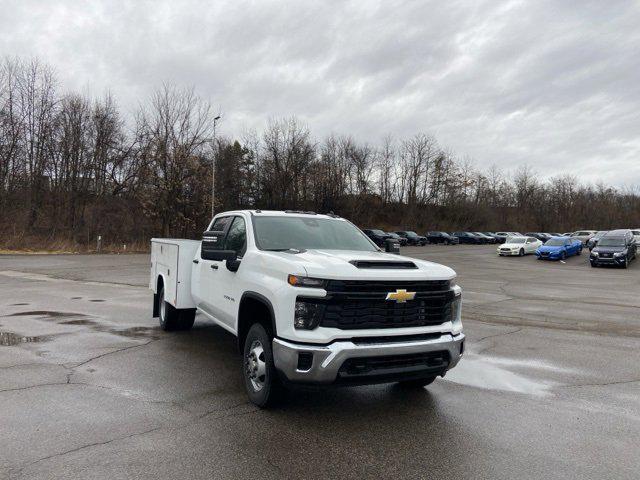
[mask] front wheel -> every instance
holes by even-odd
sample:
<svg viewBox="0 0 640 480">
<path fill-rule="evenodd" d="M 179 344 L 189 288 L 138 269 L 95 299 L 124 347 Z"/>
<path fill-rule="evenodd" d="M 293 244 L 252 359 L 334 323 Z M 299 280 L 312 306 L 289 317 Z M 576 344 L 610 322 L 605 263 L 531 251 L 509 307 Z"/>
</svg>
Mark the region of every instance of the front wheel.
<svg viewBox="0 0 640 480">
<path fill-rule="evenodd" d="M 414 380 L 400 381 L 399 384 L 401 387 L 410 388 L 420 388 L 429 385 L 434 382 L 437 376 L 430 376 L 432 377 L 427 377 L 420 379 Z"/>
<path fill-rule="evenodd" d="M 597 265 L 595 262 L 591 261 L 590 263 L 591 267 L 595 268 Z"/>
<path fill-rule="evenodd" d="M 578 248 L 576 255 L 577 254 L 579 257 L 582 253 L 582 247 Z"/>
<path fill-rule="evenodd" d="M 523 248 L 521 248 L 519 252 L 519 256 L 524 256 L 525 254 L 525 252 Z"/>
<path fill-rule="evenodd" d="M 562 261 L 564 261 L 566 258 L 566 254 L 563 250 L 563 252 L 561 252 L 560 259 Z"/>
<path fill-rule="evenodd" d="M 273 406 L 281 399 L 284 389 L 279 379 L 274 365 L 272 347 L 272 340 L 263 325 L 256 323 L 250 329 L 244 342 L 243 359 L 243 375 L 247 394 L 251 402 L 261 408 Z"/>
</svg>

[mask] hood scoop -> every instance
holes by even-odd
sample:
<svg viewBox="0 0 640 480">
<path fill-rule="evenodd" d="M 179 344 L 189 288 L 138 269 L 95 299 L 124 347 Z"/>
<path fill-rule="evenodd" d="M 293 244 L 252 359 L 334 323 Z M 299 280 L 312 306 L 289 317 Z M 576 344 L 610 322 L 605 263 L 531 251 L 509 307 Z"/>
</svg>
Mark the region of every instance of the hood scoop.
<svg viewBox="0 0 640 480">
<path fill-rule="evenodd" d="M 349 263 L 360 269 L 416 269 L 418 268 L 413 262 L 409 261 L 398 261 L 376 260 L 353 260 L 349 262 Z"/>
</svg>

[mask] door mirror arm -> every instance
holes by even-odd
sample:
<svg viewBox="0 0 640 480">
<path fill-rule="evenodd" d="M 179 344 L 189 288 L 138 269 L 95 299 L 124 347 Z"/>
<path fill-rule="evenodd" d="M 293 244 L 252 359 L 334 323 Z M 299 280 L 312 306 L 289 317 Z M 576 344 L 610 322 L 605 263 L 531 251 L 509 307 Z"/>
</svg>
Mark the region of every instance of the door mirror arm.
<svg viewBox="0 0 640 480">
<path fill-rule="evenodd" d="M 237 258 L 237 255 L 235 258 L 231 259 L 227 259 L 226 264 L 226 268 L 230 271 L 235 273 L 238 270 L 241 263 L 241 259 Z"/>
</svg>

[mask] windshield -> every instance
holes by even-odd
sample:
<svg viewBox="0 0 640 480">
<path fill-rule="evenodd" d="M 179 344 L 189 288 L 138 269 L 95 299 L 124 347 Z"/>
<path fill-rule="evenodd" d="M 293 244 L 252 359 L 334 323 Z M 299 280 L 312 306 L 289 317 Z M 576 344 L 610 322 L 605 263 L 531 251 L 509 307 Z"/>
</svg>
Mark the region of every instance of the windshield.
<svg viewBox="0 0 640 480">
<path fill-rule="evenodd" d="M 625 246 L 625 242 L 624 238 L 618 237 L 605 237 L 600 240 L 599 239 L 598 246 L 601 247 L 623 247 Z"/>
<path fill-rule="evenodd" d="M 562 246 L 565 244 L 565 240 L 560 238 L 552 238 L 545 243 L 546 246 Z"/>
<path fill-rule="evenodd" d="M 418 236 L 417 233 L 416 233 L 412 231 L 408 231 L 406 232 L 407 236 L 413 237 L 417 237 Z"/>
<path fill-rule="evenodd" d="M 376 251 L 376 247 L 357 228 L 347 221 L 335 219 L 296 217 L 271 217 L 267 216 L 261 217 L 253 217 L 256 243 L 259 249 L 281 251 L 292 249 L 300 250 L 307 249 L 324 249 L 341 250 Z"/>
<path fill-rule="evenodd" d="M 525 243 L 526 238 L 509 238 L 507 241 L 507 243 L 516 244 L 520 244 Z"/>
<path fill-rule="evenodd" d="M 385 235 L 385 233 L 381 230 L 377 229 L 374 229 L 370 231 L 377 235 Z"/>
</svg>

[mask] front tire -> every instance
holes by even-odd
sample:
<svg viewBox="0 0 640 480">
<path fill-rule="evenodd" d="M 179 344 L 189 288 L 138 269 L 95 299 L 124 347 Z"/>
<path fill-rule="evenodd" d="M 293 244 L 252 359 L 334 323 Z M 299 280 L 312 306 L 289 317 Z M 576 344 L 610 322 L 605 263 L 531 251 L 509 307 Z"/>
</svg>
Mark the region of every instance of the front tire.
<svg viewBox="0 0 640 480">
<path fill-rule="evenodd" d="M 274 365 L 272 347 L 272 339 L 263 325 L 256 323 L 250 329 L 245 339 L 243 353 L 242 369 L 246 392 L 251 402 L 261 408 L 269 407 L 278 403 L 282 397 L 284 390 Z"/>
<path fill-rule="evenodd" d="M 521 256 L 521 257 L 525 255 L 525 252 L 523 248 L 521 248 L 519 252 L 519 256 Z"/>
<path fill-rule="evenodd" d="M 422 379 L 401 381 L 397 383 L 402 387 L 407 388 L 421 388 L 425 386 L 429 385 L 434 382 L 437 376 L 427 377 Z"/>
</svg>

